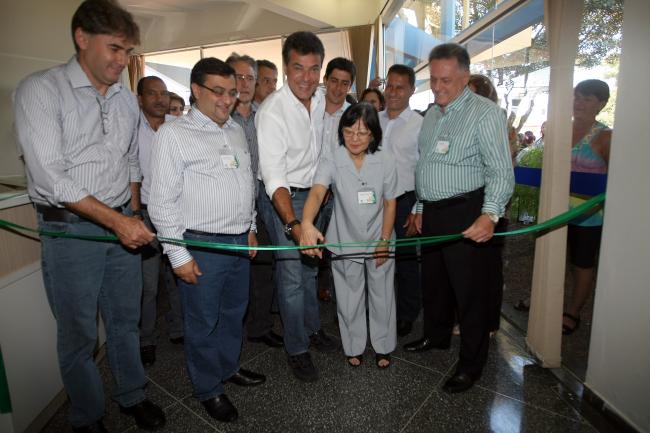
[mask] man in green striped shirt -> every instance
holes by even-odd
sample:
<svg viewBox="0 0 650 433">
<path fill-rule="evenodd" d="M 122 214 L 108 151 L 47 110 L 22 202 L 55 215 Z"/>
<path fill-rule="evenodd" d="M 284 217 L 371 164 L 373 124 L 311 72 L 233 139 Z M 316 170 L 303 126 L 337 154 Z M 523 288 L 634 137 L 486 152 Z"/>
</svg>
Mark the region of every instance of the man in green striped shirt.
<svg viewBox="0 0 650 433">
<path fill-rule="evenodd" d="M 461 346 L 456 372 L 442 387 L 447 392 L 461 392 L 470 388 L 479 377 L 486 362 L 489 342 L 489 305 L 488 274 L 494 262 L 493 257 L 494 251 L 489 242 L 513 190 L 514 177 L 507 139 L 506 119 L 501 109 L 491 101 L 471 92 L 467 86 L 469 78 L 469 55 L 465 49 L 455 44 L 443 44 L 434 48 L 429 55 L 430 84 L 436 102 L 426 114 L 419 137 L 420 156 L 416 168 L 416 190 L 418 198 L 418 214 L 414 217 L 416 225 L 425 237 L 463 232 L 464 239 L 454 242 L 425 246 L 422 255 L 422 281 L 424 316 L 423 338 L 405 346 L 406 351 L 420 352 L 432 349 L 448 349 L 455 317 L 457 312 L 461 333 Z"/>
</svg>

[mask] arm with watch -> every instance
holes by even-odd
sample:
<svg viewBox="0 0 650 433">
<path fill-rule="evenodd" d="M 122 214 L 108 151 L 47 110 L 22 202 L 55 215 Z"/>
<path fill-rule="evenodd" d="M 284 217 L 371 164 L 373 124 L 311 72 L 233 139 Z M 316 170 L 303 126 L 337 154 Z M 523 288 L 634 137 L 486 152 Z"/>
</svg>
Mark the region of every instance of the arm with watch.
<svg viewBox="0 0 650 433">
<path fill-rule="evenodd" d="M 395 199 L 383 199 L 383 217 L 381 235 L 374 254 L 376 267 L 379 267 L 385 263 L 389 256 L 389 245 L 391 236 L 393 229 L 396 216 L 397 200 Z"/>
<path fill-rule="evenodd" d="M 295 242 L 299 244 L 301 232 L 301 222 L 296 218 L 290 194 L 288 189 L 284 187 L 278 187 L 273 193 L 272 202 L 278 214 L 284 225 L 284 231 L 286 235 L 292 237 Z"/>
</svg>

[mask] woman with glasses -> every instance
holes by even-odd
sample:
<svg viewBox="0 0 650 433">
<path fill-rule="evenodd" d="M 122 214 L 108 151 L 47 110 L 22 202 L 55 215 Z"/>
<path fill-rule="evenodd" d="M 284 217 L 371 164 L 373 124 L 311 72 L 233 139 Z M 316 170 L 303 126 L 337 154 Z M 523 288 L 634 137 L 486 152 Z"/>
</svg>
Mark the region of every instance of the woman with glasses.
<svg viewBox="0 0 650 433">
<path fill-rule="evenodd" d="M 377 113 L 372 105 L 363 102 L 350 107 L 343 113 L 338 129 L 340 146 L 327 158 L 322 160 L 315 174 L 314 181 L 303 211 L 301 246 L 312 246 L 325 241 L 323 234 L 316 229 L 313 224 L 330 184 L 334 192 L 334 210 L 327 232 L 328 249 L 332 254 L 332 271 L 336 293 L 339 324 L 343 348 L 350 366 L 357 368 L 362 362 L 367 340 L 365 289 L 367 281 L 368 293 L 370 340 L 376 355 L 376 364 L 381 370 L 390 366 L 390 354 L 396 346 L 396 325 L 394 287 L 394 260 L 388 255 L 394 248 L 389 248 L 390 240 L 395 238 L 393 227 L 396 212 L 397 178 L 395 163 L 386 152 L 380 152 L 382 133 Z M 322 250 L 318 248 L 301 250 L 305 255 L 322 257 Z M 340 243 L 358 243 L 350 246 L 336 246 Z"/>
</svg>

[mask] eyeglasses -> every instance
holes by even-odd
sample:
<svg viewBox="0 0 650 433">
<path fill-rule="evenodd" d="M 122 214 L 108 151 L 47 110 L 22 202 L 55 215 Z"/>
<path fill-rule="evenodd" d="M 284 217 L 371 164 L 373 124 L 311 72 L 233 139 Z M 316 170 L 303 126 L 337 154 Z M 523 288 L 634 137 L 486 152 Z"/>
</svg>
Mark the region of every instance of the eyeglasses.
<svg viewBox="0 0 650 433">
<path fill-rule="evenodd" d="M 218 86 L 213 89 L 202 84 L 196 83 L 199 86 L 208 90 L 218 97 L 223 97 L 227 94 L 229 96 L 234 99 L 237 99 L 239 96 L 239 92 L 235 89 L 228 91 L 227 92 L 225 88 Z"/>
<path fill-rule="evenodd" d="M 351 129 L 347 128 L 343 128 L 342 133 L 344 137 L 349 138 L 355 137 L 358 139 L 362 139 L 366 138 L 371 135 L 371 131 L 355 131 Z"/>
<path fill-rule="evenodd" d="M 235 74 L 235 77 L 237 81 L 247 81 L 250 83 L 256 82 L 254 81 L 256 80 L 255 77 L 253 75 Z"/>
<path fill-rule="evenodd" d="M 103 104 L 99 97 L 95 97 L 99 105 L 102 125 L 102 131 L 104 135 L 107 135 L 108 133 L 109 112 L 107 107 L 106 104 Z"/>
</svg>

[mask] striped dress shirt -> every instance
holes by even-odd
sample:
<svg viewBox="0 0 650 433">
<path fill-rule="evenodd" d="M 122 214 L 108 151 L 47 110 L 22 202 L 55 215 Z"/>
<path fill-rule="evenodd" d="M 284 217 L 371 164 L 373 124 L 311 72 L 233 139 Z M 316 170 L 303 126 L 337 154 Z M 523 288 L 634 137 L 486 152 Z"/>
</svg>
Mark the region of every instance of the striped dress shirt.
<svg viewBox="0 0 650 433">
<path fill-rule="evenodd" d="M 464 91 L 442 111 L 438 105 L 434 105 L 425 116 L 419 138 L 420 157 L 416 167 L 416 192 L 419 200 L 436 201 L 452 197 L 485 187 L 485 195 L 482 211 L 496 214 L 502 217 L 506 205 L 512 194 L 514 186 L 514 174 L 508 144 L 506 122 L 501 110 L 497 105 L 487 99 L 475 94 L 465 87 Z"/>
<path fill-rule="evenodd" d="M 257 107 L 251 103 L 252 109 L 251 113 L 247 118 L 245 117 L 235 110 L 231 114 L 232 119 L 241 126 L 244 131 L 247 143 L 249 147 L 249 151 L 251 155 L 251 166 L 254 177 L 257 180 L 259 163 L 259 155 L 257 133 L 255 125 L 255 116 L 257 111 Z"/>
<path fill-rule="evenodd" d="M 138 130 L 138 153 L 142 177 L 140 192 L 140 200 L 142 204 L 147 205 L 149 201 L 149 192 L 151 188 L 151 154 L 154 142 L 157 132 L 150 126 L 149 122 L 143 113 L 141 111 Z M 176 116 L 165 114 L 165 122 L 175 121 L 178 118 Z"/>
<path fill-rule="evenodd" d="M 33 202 L 41 204 L 62 207 L 64 203 L 75 203 L 90 195 L 110 207 L 124 205 L 130 198 L 130 182 L 139 182 L 141 178 L 137 152 L 137 131 L 139 112 L 136 97 L 118 82 L 110 86 L 105 95 L 101 95 L 91 83 L 79 64 L 76 57 L 72 57 L 68 63 L 30 75 L 19 84 L 14 96 L 15 126 L 19 145 L 25 159 L 28 182 L 28 192 Z"/>
<path fill-rule="evenodd" d="M 185 230 L 190 229 L 209 233 L 233 235 L 255 230 L 254 189 L 250 157 L 243 129 L 231 118 L 221 127 L 193 106 L 188 114 L 172 122 L 166 123 L 159 128 L 153 148 L 151 165 L 152 179 L 148 208 L 151 219 L 161 237 L 182 238 Z M 176 268 L 192 260 L 192 256 L 182 244 L 162 243 L 173 267 Z"/>
</svg>

